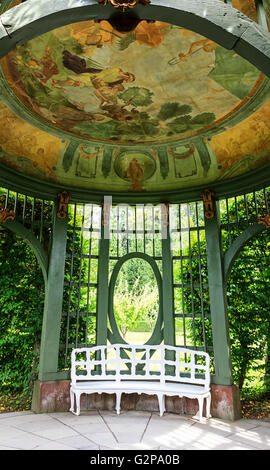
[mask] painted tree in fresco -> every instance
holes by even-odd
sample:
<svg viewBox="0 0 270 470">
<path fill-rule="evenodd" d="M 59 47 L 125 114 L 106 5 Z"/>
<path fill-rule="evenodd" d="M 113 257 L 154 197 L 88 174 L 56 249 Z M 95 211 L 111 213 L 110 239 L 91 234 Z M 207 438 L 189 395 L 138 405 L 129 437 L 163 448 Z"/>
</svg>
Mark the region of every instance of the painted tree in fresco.
<svg viewBox="0 0 270 470">
<path fill-rule="evenodd" d="M 192 107 L 190 105 L 182 104 L 175 102 L 167 103 L 162 105 L 159 112 L 157 116 L 159 120 L 163 121 L 163 128 L 164 126 L 168 129 L 167 134 L 169 136 L 173 134 L 179 134 L 183 133 L 187 131 L 197 130 L 206 126 L 212 123 L 216 118 L 214 113 L 204 112 L 206 113 L 199 114 L 194 117 L 191 116 L 192 111 Z"/>
<path fill-rule="evenodd" d="M 124 92 L 119 94 L 119 98 L 125 102 L 126 104 L 128 103 L 133 106 L 137 107 L 142 106 L 146 106 L 150 105 L 153 101 L 152 99 L 153 93 L 154 92 L 152 92 L 146 88 L 140 87 L 128 87 Z"/>
</svg>

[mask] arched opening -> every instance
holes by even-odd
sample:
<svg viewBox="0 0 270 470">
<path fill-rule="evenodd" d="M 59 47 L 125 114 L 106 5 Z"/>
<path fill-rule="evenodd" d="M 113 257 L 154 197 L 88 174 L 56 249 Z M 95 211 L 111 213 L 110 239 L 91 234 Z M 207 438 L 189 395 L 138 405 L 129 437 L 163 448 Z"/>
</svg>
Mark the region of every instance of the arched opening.
<svg viewBox="0 0 270 470">
<path fill-rule="evenodd" d="M 228 306 L 229 328 L 231 340 L 232 361 L 234 378 L 244 396 L 270 394 L 270 347 L 269 340 L 270 336 L 269 287 L 270 232 L 265 230 L 249 241 L 242 249 L 234 263 L 228 281 L 227 293 L 228 297 Z"/>
<path fill-rule="evenodd" d="M 42 325 L 45 290 L 43 274 L 34 253 L 22 237 L 1 226 L 0 231 L 0 269 L 1 273 L 0 294 L 0 386 L 1 394 L 0 409 L 9 410 L 15 410 L 22 407 L 29 408 L 31 404 L 31 399 L 34 381 L 37 379 Z"/>
<path fill-rule="evenodd" d="M 224 276 L 226 283 L 228 310 L 228 326 L 229 330 L 233 380 L 239 386 L 242 409 L 245 417 L 254 418 L 259 418 L 267 414 L 269 394 L 269 255 L 270 234 L 267 225 L 269 206 L 269 190 L 267 189 L 242 195 L 222 201 L 220 205 L 223 248 L 225 254 L 224 259 Z"/>
<path fill-rule="evenodd" d="M 113 301 L 113 310 L 118 328 L 125 342 L 133 344 L 145 344 L 152 336 L 159 312 L 159 294 L 157 281 L 153 269 L 147 261 L 139 258 L 133 258 L 126 261 L 122 266 L 118 274 L 114 290 Z"/>
</svg>

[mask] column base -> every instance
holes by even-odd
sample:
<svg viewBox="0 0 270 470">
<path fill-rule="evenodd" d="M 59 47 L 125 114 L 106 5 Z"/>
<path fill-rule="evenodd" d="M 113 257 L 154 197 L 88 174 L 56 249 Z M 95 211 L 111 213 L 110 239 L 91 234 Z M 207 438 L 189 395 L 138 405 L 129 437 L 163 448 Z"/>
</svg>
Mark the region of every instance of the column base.
<svg viewBox="0 0 270 470">
<path fill-rule="evenodd" d="M 70 388 L 70 380 L 66 380 L 48 381 L 44 382 L 37 380 L 34 384 L 34 388 L 32 398 L 32 405 L 31 409 L 36 413 L 44 413 L 55 412 L 68 411 L 70 407 L 70 396 L 69 392 Z"/>
<path fill-rule="evenodd" d="M 241 411 L 240 394 L 238 385 L 233 385 L 229 386 L 223 385 L 219 385 L 211 384 L 211 395 L 212 399 L 211 408 L 211 412 L 212 416 L 221 419 L 233 421 L 241 419 Z"/>
</svg>

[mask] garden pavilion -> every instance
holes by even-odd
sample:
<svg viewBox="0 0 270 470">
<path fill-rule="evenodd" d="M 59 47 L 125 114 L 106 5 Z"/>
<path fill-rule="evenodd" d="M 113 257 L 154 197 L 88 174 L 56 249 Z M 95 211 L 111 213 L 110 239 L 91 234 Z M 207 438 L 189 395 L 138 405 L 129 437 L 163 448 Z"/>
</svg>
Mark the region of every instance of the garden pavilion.
<svg viewBox="0 0 270 470">
<path fill-rule="evenodd" d="M 159 311 L 147 344 L 165 343 L 209 352 L 211 359 L 212 417 L 234 420 L 240 417 L 239 389 L 233 382 L 227 309 L 226 283 L 235 260 L 244 245 L 270 226 L 270 35 L 268 29 L 270 14 L 270 0 L 234 0 L 225 2 L 217 0 L 126 0 L 27 0 L 23 1 L 2 1 L 0 5 L 0 179 L 1 191 L 0 224 L 19 235 L 30 245 L 43 272 L 46 291 L 38 378 L 35 383 L 32 406 L 35 412 L 67 411 L 69 407 L 70 355 L 74 347 L 125 342 L 114 314 L 114 289 L 117 276 L 124 263 L 137 256 L 149 264 L 155 273 L 159 294 Z M 148 411 L 157 408 L 156 400 L 134 395 L 123 399 L 122 408 Z M 196 403 L 187 399 L 167 398 L 167 411 L 189 413 L 195 411 Z M 114 408 L 113 398 L 103 395 L 85 399 L 84 408 Z M 231 219 L 229 209 L 233 201 L 236 216 Z"/>
</svg>

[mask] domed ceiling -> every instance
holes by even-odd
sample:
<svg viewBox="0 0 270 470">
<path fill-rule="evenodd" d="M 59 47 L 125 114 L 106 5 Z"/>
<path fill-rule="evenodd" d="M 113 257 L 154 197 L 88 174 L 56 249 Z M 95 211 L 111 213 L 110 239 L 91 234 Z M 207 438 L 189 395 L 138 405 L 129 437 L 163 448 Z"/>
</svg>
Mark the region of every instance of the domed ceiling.
<svg viewBox="0 0 270 470">
<path fill-rule="evenodd" d="M 235 53 L 196 33 L 167 23 L 142 21 L 131 33 L 119 33 L 106 21 L 88 21 L 68 25 L 42 35 L 18 47 L 1 60 L 2 76 L 0 92 L 3 97 L 0 103 L 0 163 L 37 179 L 71 187 L 114 192 L 164 192 L 205 185 L 243 175 L 270 161 L 270 81 L 252 65 Z"/>
</svg>

